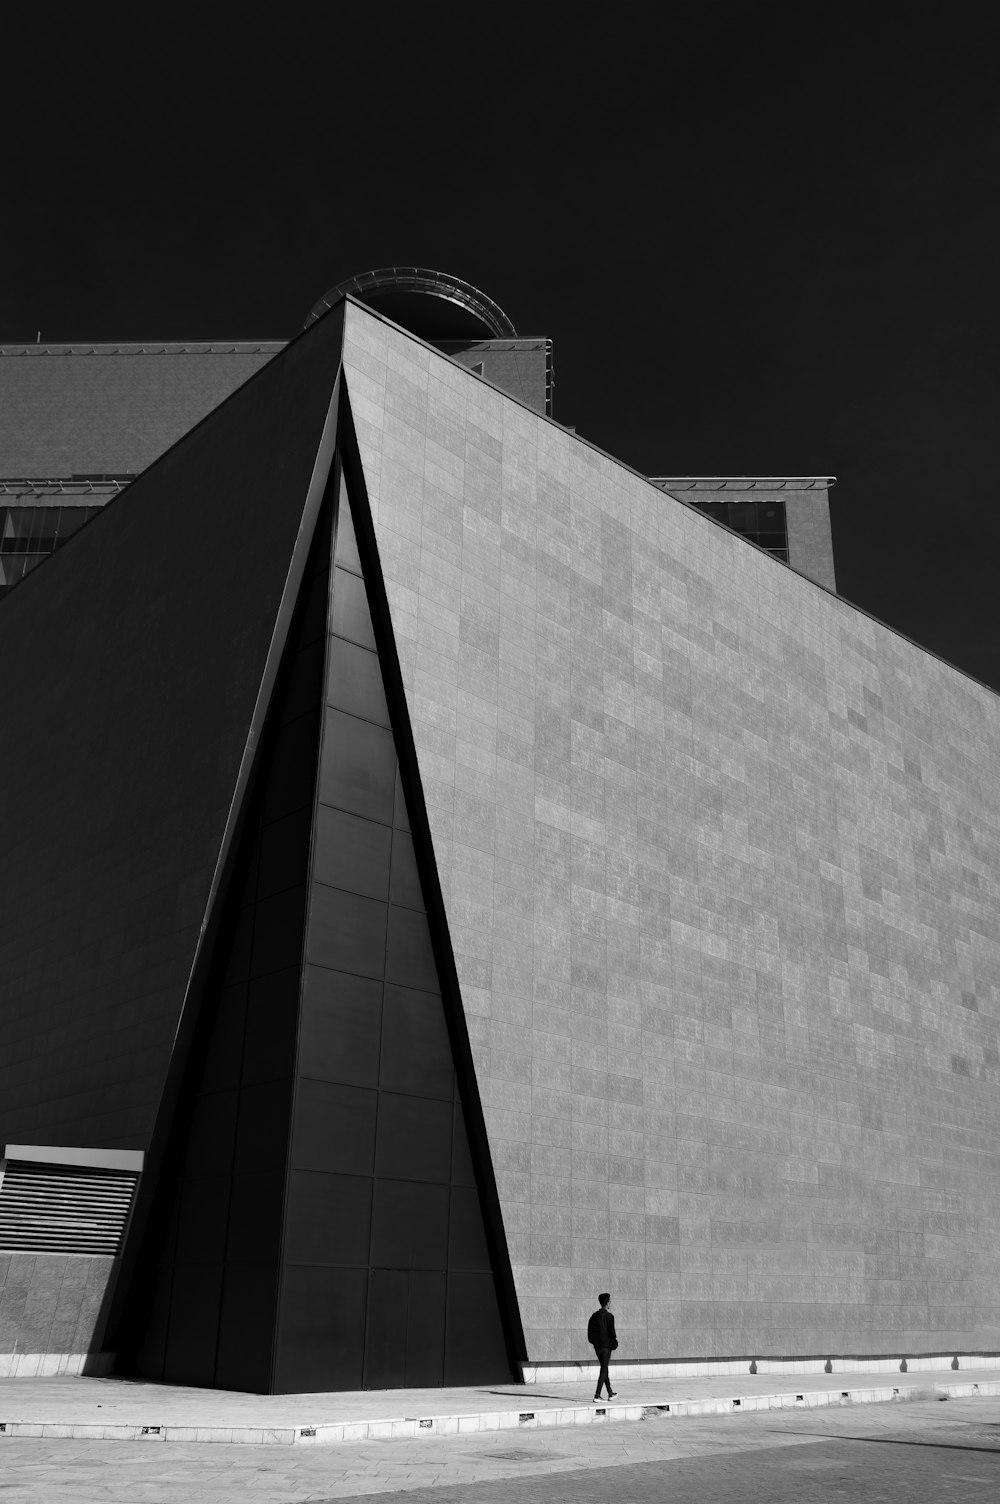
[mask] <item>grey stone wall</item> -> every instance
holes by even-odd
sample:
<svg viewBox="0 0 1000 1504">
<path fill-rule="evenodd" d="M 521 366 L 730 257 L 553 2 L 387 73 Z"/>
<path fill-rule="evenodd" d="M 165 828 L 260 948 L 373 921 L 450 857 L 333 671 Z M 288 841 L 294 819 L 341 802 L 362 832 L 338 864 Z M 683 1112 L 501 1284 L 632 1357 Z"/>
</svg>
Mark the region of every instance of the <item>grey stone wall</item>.
<svg viewBox="0 0 1000 1504">
<path fill-rule="evenodd" d="M 613 1291 L 624 1358 L 990 1349 L 1000 1345 L 1000 1053 L 1000 778 L 1000 702 L 987 691 L 421 345 L 351 304 L 347 310 L 345 373 L 356 421 L 531 1359 L 586 1357 L 585 1324 L 597 1290 Z"/>
<path fill-rule="evenodd" d="M 836 591 L 836 584 L 828 489 L 817 489 L 805 491 L 787 490 L 781 494 L 785 502 L 789 555 L 789 562 L 794 569 L 832 590 Z"/>
<path fill-rule="evenodd" d="M 98 1349 L 104 1295 L 116 1262 L 111 1255 L 79 1255 L 0 1253 L 0 1376 L 81 1371 L 83 1359 Z"/>
<path fill-rule="evenodd" d="M 501 390 L 513 395 L 522 404 L 544 415 L 549 397 L 548 382 L 551 370 L 551 340 L 535 339 L 469 341 L 440 341 L 437 346 L 452 359 L 468 369 L 478 370 L 482 377 Z"/>
</svg>

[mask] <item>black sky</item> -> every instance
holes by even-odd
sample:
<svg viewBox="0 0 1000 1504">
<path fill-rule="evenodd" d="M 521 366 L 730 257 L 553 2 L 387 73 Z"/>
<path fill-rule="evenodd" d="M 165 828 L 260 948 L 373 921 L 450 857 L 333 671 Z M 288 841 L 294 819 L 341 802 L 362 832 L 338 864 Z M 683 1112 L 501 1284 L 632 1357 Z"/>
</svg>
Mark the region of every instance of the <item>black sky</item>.
<svg viewBox="0 0 1000 1504">
<path fill-rule="evenodd" d="M 1000 537 L 995 481 L 1000 341 L 1000 101 L 1000 24 L 990 6 L 701 2 L 697 4 L 395 6 L 245 9 L 91 11 L 71 29 L 42 12 L 8 60 L 0 341 L 290 337 L 320 293 L 349 274 L 392 263 L 436 266 L 483 287 L 524 332 L 555 339 L 558 418 L 636 468 L 650 474 L 830 474 L 840 593 L 1000 691 L 996 566 Z"/>
</svg>

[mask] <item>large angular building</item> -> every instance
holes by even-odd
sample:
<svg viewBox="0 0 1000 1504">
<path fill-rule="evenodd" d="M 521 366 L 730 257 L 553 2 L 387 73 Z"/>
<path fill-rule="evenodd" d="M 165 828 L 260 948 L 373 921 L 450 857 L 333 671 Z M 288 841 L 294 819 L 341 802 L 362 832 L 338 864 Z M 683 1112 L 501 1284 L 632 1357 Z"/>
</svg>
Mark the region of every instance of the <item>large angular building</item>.
<svg viewBox="0 0 1000 1504">
<path fill-rule="evenodd" d="M 0 484 L 8 488 L 1 560 L 37 554 L 1 599 L 3 872 L 0 936 L 0 1340 L 8 1372 L 119 1371 L 193 1384 L 280 1392 L 527 1379 L 587 1362 L 586 1320 L 598 1289 L 612 1290 L 625 1364 L 915 1356 L 1000 1349 L 1000 913 L 1000 703 L 997 696 L 835 596 L 824 477 L 645 479 L 553 421 L 550 343 L 520 340 L 491 303 L 451 278 L 427 288 L 416 274 L 336 289 L 291 344 L 5 352 Z M 432 298 L 451 321 L 420 326 Z"/>
</svg>

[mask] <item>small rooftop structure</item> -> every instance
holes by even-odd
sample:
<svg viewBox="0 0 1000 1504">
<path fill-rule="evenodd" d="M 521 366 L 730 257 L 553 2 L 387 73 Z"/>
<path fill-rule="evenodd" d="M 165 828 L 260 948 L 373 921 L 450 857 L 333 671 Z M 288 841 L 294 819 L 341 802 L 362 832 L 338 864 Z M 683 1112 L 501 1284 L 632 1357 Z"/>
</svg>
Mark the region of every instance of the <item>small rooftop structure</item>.
<svg viewBox="0 0 1000 1504">
<path fill-rule="evenodd" d="M 447 273 L 421 267 L 388 267 L 362 273 L 346 279 L 327 291 L 312 308 L 305 322 L 306 328 L 344 296 L 350 295 L 431 344 L 443 340 L 517 338 L 516 330 L 504 311 L 484 293 L 467 282 Z"/>
</svg>

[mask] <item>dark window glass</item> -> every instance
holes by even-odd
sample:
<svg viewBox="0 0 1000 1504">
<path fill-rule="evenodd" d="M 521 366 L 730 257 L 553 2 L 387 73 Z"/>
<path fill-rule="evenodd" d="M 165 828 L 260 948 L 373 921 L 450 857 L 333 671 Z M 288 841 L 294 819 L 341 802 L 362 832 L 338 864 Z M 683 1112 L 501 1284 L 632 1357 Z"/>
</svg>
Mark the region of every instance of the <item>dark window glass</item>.
<svg viewBox="0 0 1000 1504">
<path fill-rule="evenodd" d="M 62 508 L 38 507 L 35 511 L 31 534 L 34 545 L 41 551 L 51 551 L 55 546 L 62 512 Z"/>
<path fill-rule="evenodd" d="M 395 783 L 394 797 L 393 824 L 396 828 L 406 831 L 410 831 L 410 824 L 399 772 L 397 767 Z"/>
<path fill-rule="evenodd" d="M 384 1088 L 451 1100 L 454 1092 L 455 1074 L 450 1041 L 445 1021 L 443 1001 L 439 995 L 387 984 L 384 999 L 384 1022 L 380 1082 Z"/>
<path fill-rule="evenodd" d="M 0 557 L 0 585 L 8 589 L 14 585 L 40 563 L 48 555 L 20 553 L 2 553 Z"/>
<path fill-rule="evenodd" d="M 300 960 L 304 920 L 306 888 L 304 884 L 277 894 L 258 902 L 255 912 L 251 976 L 261 976 L 293 966 Z"/>
<path fill-rule="evenodd" d="M 752 536 L 756 533 L 756 509 L 753 503 L 732 503 L 720 510 L 723 514 L 719 520 L 725 521 L 730 528 L 745 535 Z"/>
<path fill-rule="evenodd" d="M 336 709 L 327 709 L 320 783 L 320 801 L 387 824 L 393 821 L 393 776 L 395 768 L 395 750 L 391 732 Z"/>
<path fill-rule="evenodd" d="M 330 637 L 329 649 L 327 701 L 331 706 L 384 726 L 389 726 L 389 717 L 385 697 L 379 660 L 375 653 L 338 637 Z"/>
<path fill-rule="evenodd" d="M 342 477 L 337 522 L 337 532 L 335 550 L 335 565 L 361 575 L 361 565 L 351 511 L 345 484 Z"/>
<path fill-rule="evenodd" d="M 283 722 L 289 722 L 313 708 L 316 702 L 315 685 L 321 678 L 324 660 L 325 644 L 323 638 L 317 638 L 300 648 L 292 663 L 282 715 Z"/>
<path fill-rule="evenodd" d="M 71 536 L 88 520 L 89 516 L 96 514 L 102 508 L 81 508 L 61 508 L 58 529 L 58 534 L 60 543 Z"/>
<path fill-rule="evenodd" d="M 302 628 L 301 645 L 304 646 L 318 639 L 325 640 L 327 633 L 328 599 L 329 593 L 329 569 L 327 568 L 315 575 L 305 584 L 302 600 Z"/>
<path fill-rule="evenodd" d="M 386 978 L 393 982 L 423 990 L 434 990 L 438 984 L 436 966 L 431 945 L 427 917 L 421 913 L 390 904 L 389 913 Z"/>
<path fill-rule="evenodd" d="M 313 861 L 313 877 L 320 882 L 384 901 L 389 895 L 390 861 L 392 833 L 389 827 L 321 804 L 318 811 Z"/>
<path fill-rule="evenodd" d="M 254 907 L 252 892 L 249 903 L 240 910 L 230 929 L 230 948 L 224 980 L 225 986 L 249 978 L 252 953 Z"/>
<path fill-rule="evenodd" d="M 332 629 L 335 634 L 369 649 L 376 647 L 365 585 L 360 577 L 337 567 L 334 572 L 334 590 L 332 608 Z"/>
<path fill-rule="evenodd" d="M 311 807 L 304 804 L 300 809 L 265 826 L 261 832 L 260 865 L 257 897 L 265 898 L 303 882 L 307 868 L 311 819 Z"/>
<path fill-rule="evenodd" d="M 385 967 L 386 919 L 388 906 L 372 899 L 317 883 L 313 885 L 307 945 L 307 959 L 318 965 L 371 977 L 382 977 Z"/>
<path fill-rule="evenodd" d="M 451 1205 L 448 1264 L 450 1269 L 468 1271 L 491 1272 L 491 1261 L 485 1235 L 478 1191 L 474 1188 L 453 1185 L 451 1193 Z"/>
<path fill-rule="evenodd" d="M 249 988 L 241 1077 L 246 1085 L 289 1078 L 293 1072 L 296 1030 L 296 1015 L 299 993 L 299 967 L 295 965 L 251 981 Z"/>
<path fill-rule="evenodd" d="M 96 507 L 12 506 L 0 508 L 0 592 L 10 588 L 71 536 L 90 517 L 103 508 Z"/>
<path fill-rule="evenodd" d="M 276 739 L 268 779 L 263 818 L 268 823 L 304 806 L 311 807 L 313 792 L 311 773 L 316 752 L 319 721 L 314 713 L 309 713 L 282 727 Z"/>
<path fill-rule="evenodd" d="M 463 1106 L 459 1100 L 455 1102 L 452 1168 L 452 1181 L 453 1185 L 473 1186 L 477 1183 L 466 1129 Z"/>
<path fill-rule="evenodd" d="M 377 1093 L 359 1088 L 300 1078 L 291 1163 L 297 1168 L 355 1175 L 371 1175 L 374 1155 Z"/>
<path fill-rule="evenodd" d="M 449 1180 L 452 1127 L 451 1103 L 381 1092 L 379 1101 L 376 1173 L 381 1176 L 444 1182 Z"/>
<path fill-rule="evenodd" d="M 699 500 L 692 503 L 695 507 L 774 555 L 787 561 L 787 539 L 784 500 L 759 500 L 734 502 L 716 498 L 711 500 Z"/>
<path fill-rule="evenodd" d="M 24 506 L 7 508 L 7 518 L 4 529 L 4 550 L 17 551 L 20 544 L 22 552 L 31 537 L 34 523 L 35 507 Z"/>
<path fill-rule="evenodd" d="M 378 981 L 310 966 L 306 970 L 305 992 L 300 1029 L 299 1066 L 301 1074 L 318 1079 L 364 1086 L 376 1086 L 378 1077 L 382 1006 L 382 983 Z"/>
<path fill-rule="evenodd" d="M 412 838 L 407 832 L 395 831 L 392 843 L 392 867 L 390 897 L 392 903 L 422 910 L 424 906 L 420 881 L 416 863 Z"/>
</svg>

